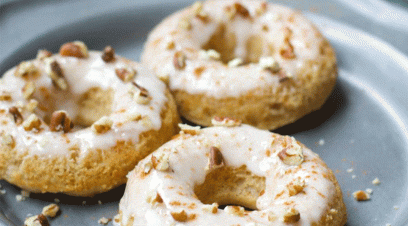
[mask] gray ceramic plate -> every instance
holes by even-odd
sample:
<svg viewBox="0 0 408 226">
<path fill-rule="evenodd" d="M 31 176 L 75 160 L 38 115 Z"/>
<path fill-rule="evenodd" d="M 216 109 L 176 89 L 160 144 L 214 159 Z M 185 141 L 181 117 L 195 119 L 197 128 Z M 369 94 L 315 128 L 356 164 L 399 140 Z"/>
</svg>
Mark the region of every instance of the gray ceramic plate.
<svg viewBox="0 0 408 226">
<path fill-rule="evenodd" d="M 282 1 L 281 3 L 304 11 L 309 18 L 315 22 L 337 50 L 339 69 L 339 77 L 337 85 L 332 95 L 322 109 L 309 115 L 295 123 L 280 129 L 275 132 L 293 135 L 320 155 L 335 172 L 343 191 L 349 217 L 347 225 L 351 226 L 382 225 L 389 223 L 394 226 L 408 225 L 408 88 L 408 58 L 402 54 L 408 54 L 408 15 L 407 10 L 396 5 L 378 0 L 347 0 L 329 1 Z M 56 52 L 61 44 L 67 41 L 84 40 L 91 49 L 101 49 L 107 45 L 112 45 L 120 55 L 137 60 L 148 32 L 167 15 L 191 3 L 187 1 L 177 0 L 163 2 L 152 0 L 148 2 L 119 0 L 114 2 L 106 1 L 16 1 L 8 0 L 0 3 L 0 74 L 23 60 L 34 58 L 37 50 L 42 47 Z M 113 217 L 117 212 L 118 202 L 123 193 L 123 186 L 112 191 L 92 198 L 78 198 L 61 195 L 47 194 L 32 194 L 28 200 L 18 203 L 15 197 L 21 190 L 1 180 L 0 182 L 7 193 L 0 196 L 0 225 L 22 225 L 27 215 L 40 213 L 42 207 L 59 198 L 62 211 L 60 215 L 51 221 L 51 225 L 98 225 L 97 220 L 102 217 Z M 351 195 L 354 190 L 373 188 L 372 200 L 365 202 L 356 202 Z M 370 182 L 378 176 L 382 184 L 375 186 Z M 354 172 L 347 172 L 351 167 Z M 401 1 L 400 5 L 407 4 Z"/>
</svg>

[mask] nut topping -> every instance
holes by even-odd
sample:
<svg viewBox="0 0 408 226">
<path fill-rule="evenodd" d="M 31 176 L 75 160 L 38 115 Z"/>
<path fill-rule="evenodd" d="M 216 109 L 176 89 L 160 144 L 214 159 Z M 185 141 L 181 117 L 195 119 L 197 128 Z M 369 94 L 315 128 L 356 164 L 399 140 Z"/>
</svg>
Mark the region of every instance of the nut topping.
<svg viewBox="0 0 408 226">
<path fill-rule="evenodd" d="M 219 54 L 216 50 L 210 49 L 209 50 L 205 51 L 207 50 L 200 50 L 199 53 L 200 58 L 207 60 L 211 59 L 218 60 L 221 58 L 220 52 Z"/>
<path fill-rule="evenodd" d="M 273 57 L 261 57 L 259 61 L 259 66 L 263 69 L 265 70 L 269 70 L 274 73 L 278 72 L 280 69 L 280 67 L 278 63 Z"/>
<path fill-rule="evenodd" d="M 32 112 L 36 109 L 38 105 L 38 101 L 37 101 L 33 99 L 32 98 L 26 106 L 25 104 L 25 109 L 30 112 Z"/>
<path fill-rule="evenodd" d="M 134 96 L 135 99 L 137 103 L 145 105 L 150 103 L 151 97 L 149 95 L 148 91 L 143 87 L 139 85 L 135 82 L 132 82 L 133 87 L 135 87 L 137 88 L 137 92 L 131 91 Z"/>
<path fill-rule="evenodd" d="M 281 220 L 286 223 L 295 223 L 299 221 L 300 219 L 300 214 L 296 209 L 292 208 L 286 210 Z"/>
<path fill-rule="evenodd" d="M 81 41 L 75 41 L 73 42 L 69 42 L 62 45 L 59 51 L 60 55 L 63 56 L 70 56 L 80 58 L 84 58 L 88 57 L 88 49 L 86 45 Z"/>
<path fill-rule="evenodd" d="M 239 126 L 243 123 L 241 122 L 243 121 L 239 120 L 226 117 L 221 117 L 215 116 L 211 121 L 214 126 L 221 126 L 230 127 Z"/>
<path fill-rule="evenodd" d="M 240 216 L 244 215 L 245 211 L 244 207 L 238 206 L 226 206 L 224 209 L 225 212 L 229 214 Z"/>
<path fill-rule="evenodd" d="M 226 12 L 229 19 L 233 19 L 237 14 L 245 18 L 249 17 L 250 16 L 249 12 L 242 4 L 238 3 L 234 3 L 232 6 L 228 6 L 226 9 Z"/>
<path fill-rule="evenodd" d="M 12 99 L 11 94 L 9 92 L 3 91 L 0 93 L 0 101 L 11 101 Z"/>
<path fill-rule="evenodd" d="M 203 6 L 202 2 L 198 1 L 199 2 L 195 2 L 192 6 L 193 11 L 195 16 L 205 22 L 207 22 L 208 18 L 208 14 L 203 11 Z"/>
<path fill-rule="evenodd" d="M 210 153 L 207 166 L 206 168 L 207 170 L 211 170 L 216 168 L 223 167 L 225 164 L 221 151 L 216 147 L 212 146 L 210 149 Z"/>
<path fill-rule="evenodd" d="M 148 193 L 146 200 L 146 202 L 152 205 L 155 205 L 157 203 L 162 203 L 163 201 L 163 200 L 160 195 L 157 191 L 152 191 Z"/>
<path fill-rule="evenodd" d="M 60 208 L 59 207 L 57 204 L 51 204 L 49 205 L 44 207 L 42 211 L 42 213 L 43 215 L 48 217 L 52 217 L 52 218 L 56 216 Z"/>
<path fill-rule="evenodd" d="M 35 114 L 31 114 L 22 124 L 25 131 L 30 131 L 34 129 L 39 130 L 41 125 L 41 121 Z"/>
<path fill-rule="evenodd" d="M 113 124 L 113 122 L 109 117 L 105 116 L 104 116 L 101 118 L 92 125 L 92 129 L 95 133 L 100 134 L 102 134 L 108 132 L 111 128 Z"/>
<path fill-rule="evenodd" d="M 244 63 L 242 59 L 240 58 L 236 58 L 228 62 L 228 67 L 237 67 L 243 64 Z"/>
<path fill-rule="evenodd" d="M 63 133 L 68 133 L 74 126 L 73 122 L 71 120 L 66 111 L 56 111 L 52 114 L 50 124 L 50 130 L 54 132 L 63 131 L 65 132 Z"/>
<path fill-rule="evenodd" d="M 63 72 L 60 66 L 57 61 L 53 60 L 48 60 L 50 61 L 46 61 L 46 71 L 49 76 L 52 80 L 53 84 L 57 87 L 62 90 L 66 90 L 68 86 L 68 85 L 64 77 Z"/>
<path fill-rule="evenodd" d="M 257 15 L 260 16 L 264 14 L 266 12 L 268 4 L 266 3 L 268 2 L 263 2 L 262 4 L 261 2 L 260 8 L 259 6 L 256 10 Z"/>
<path fill-rule="evenodd" d="M 52 53 L 50 51 L 46 50 L 38 50 L 37 54 L 36 59 L 40 60 L 44 60 L 44 59 L 52 56 Z"/>
<path fill-rule="evenodd" d="M 186 124 L 183 124 L 179 123 L 178 125 L 181 130 L 182 133 L 193 135 L 196 135 L 200 133 L 200 128 L 202 127 L 198 126 L 194 127 Z"/>
<path fill-rule="evenodd" d="M 104 49 L 102 56 L 103 61 L 108 62 L 106 63 L 111 62 L 115 60 L 115 50 L 110 46 L 106 46 Z"/>
<path fill-rule="evenodd" d="M 293 196 L 303 191 L 303 190 L 305 186 L 305 181 L 299 179 L 289 183 L 287 186 L 288 192 L 289 192 L 289 196 Z"/>
<path fill-rule="evenodd" d="M 24 98 L 26 99 L 30 99 L 31 97 L 34 93 L 36 89 L 35 85 L 34 83 L 30 81 L 29 83 L 28 81 L 22 89 L 22 93 Z"/>
<path fill-rule="evenodd" d="M 27 218 L 24 223 L 24 226 L 49 226 L 49 223 L 47 219 L 43 214 L 38 214 L 40 215 L 37 215 Z"/>
<path fill-rule="evenodd" d="M 167 171 L 169 168 L 169 153 L 161 152 L 162 153 L 157 153 L 151 156 L 151 161 L 153 165 L 153 168 L 160 171 Z"/>
<path fill-rule="evenodd" d="M 187 213 L 183 210 L 176 212 L 175 211 L 171 212 L 171 217 L 172 215 L 173 219 L 179 222 L 186 222 L 188 218 L 188 217 Z"/>
<path fill-rule="evenodd" d="M 34 64 L 35 63 L 23 61 L 18 66 L 15 72 L 15 76 L 25 79 L 33 78 L 37 77 L 40 73 L 38 69 Z"/>
<path fill-rule="evenodd" d="M 16 107 L 10 107 L 9 109 L 9 113 L 12 114 L 14 121 L 17 124 L 19 124 L 23 122 L 23 118 L 18 108 Z"/>
<path fill-rule="evenodd" d="M 357 191 L 352 194 L 355 200 L 360 201 L 366 201 L 370 199 L 370 195 L 366 192 L 361 190 L 359 190 Z"/>
<path fill-rule="evenodd" d="M 212 203 L 211 205 L 204 205 L 202 208 L 204 211 L 209 212 L 214 214 L 218 212 L 218 206 L 220 206 L 216 203 Z"/>
<path fill-rule="evenodd" d="M 186 62 L 186 57 L 183 52 L 179 51 L 175 53 L 173 59 L 173 63 L 174 67 L 178 70 L 184 69 L 186 65 L 185 60 Z"/>
<path fill-rule="evenodd" d="M 304 158 L 303 154 L 303 150 L 301 146 L 297 144 L 295 140 L 293 138 L 292 140 L 292 144 L 288 147 L 284 148 L 283 150 L 278 153 L 278 156 L 285 164 L 295 166 L 299 165 L 303 162 Z"/>
<path fill-rule="evenodd" d="M 115 69 L 115 72 L 119 79 L 120 79 L 125 82 L 128 82 L 132 80 L 135 76 L 137 72 L 136 71 L 136 70 L 131 67 L 121 67 L 123 68 L 119 68 Z"/>
</svg>

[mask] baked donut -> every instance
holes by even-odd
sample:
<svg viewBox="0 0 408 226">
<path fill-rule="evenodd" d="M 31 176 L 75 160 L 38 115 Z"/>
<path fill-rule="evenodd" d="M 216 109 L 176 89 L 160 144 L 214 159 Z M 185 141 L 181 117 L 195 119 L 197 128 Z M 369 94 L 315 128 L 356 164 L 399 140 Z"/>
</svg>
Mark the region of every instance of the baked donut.
<svg viewBox="0 0 408 226">
<path fill-rule="evenodd" d="M 264 129 L 274 129 L 293 122 L 307 114 L 321 107 L 335 86 L 337 72 L 335 52 L 328 42 L 316 28 L 301 13 L 282 6 L 256 0 L 208 0 L 203 3 L 199 2 L 164 19 L 149 35 L 142 54 L 142 62 L 149 66 L 162 79 L 166 81 L 175 98 L 181 116 L 199 125 L 209 126 L 214 116 L 230 117 L 240 119 L 245 123 Z"/>
<path fill-rule="evenodd" d="M 78 41 L 64 44 L 60 49 L 60 53 L 53 55 L 48 51 L 40 50 L 35 60 L 25 61 L 6 72 L 0 81 L 0 133 L 1 137 L 0 156 L 0 178 L 31 192 L 65 193 L 76 196 L 88 196 L 107 191 L 126 182 L 126 174 L 134 168 L 137 162 L 166 142 L 177 132 L 179 119 L 174 100 L 163 82 L 139 64 L 115 55 L 114 50 L 109 46 L 103 51 L 89 51 L 83 42 Z"/>
<path fill-rule="evenodd" d="M 202 129 L 183 125 L 179 136 L 167 143 L 138 163 L 135 169 L 129 173 L 127 186 L 119 207 L 119 213 L 114 220 L 115 224 L 124 226 L 141 225 L 193 225 L 312 225 L 342 226 L 346 223 L 347 215 L 340 188 L 333 173 L 318 156 L 292 137 L 279 135 L 247 125 L 241 125 L 236 121 L 216 121 L 219 126 Z M 223 210 L 220 206 L 225 206 Z"/>
</svg>

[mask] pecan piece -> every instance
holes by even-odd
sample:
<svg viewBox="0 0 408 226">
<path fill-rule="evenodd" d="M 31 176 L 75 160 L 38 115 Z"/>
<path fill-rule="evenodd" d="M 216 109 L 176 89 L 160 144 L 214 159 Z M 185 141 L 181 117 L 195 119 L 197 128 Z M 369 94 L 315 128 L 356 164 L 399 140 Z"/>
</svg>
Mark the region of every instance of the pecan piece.
<svg viewBox="0 0 408 226">
<path fill-rule="evenodd" d="M 34 93 L 36 89 L 35 85 L 34 83 L 30 81 L 29 83 L 28 81 L 22 89 L 22 93 L 24 98 L 26 99 L 30 99 Z"/>
<path fill-rule="evenodd" d="M 118 78 L 125 82 L 129 82 L 129 81 L 133 80 L 133 79 L 137 73 L 137 71 L 131 67 L 123 67 L 115 69 L 115 72 Z"/>
<path fill-rule="evenodd" d="M 88 49 L 86 45 L 81 41 L 75 41 L 73 42 L 69 42 L 62 45 L 59 51 L 60 55 L 63 56 L 70 56 L 80 58 L 84 58 L 88 57 Z"/>
<path fill-rule="evenodd" d="M 225 164 L 221 151 L 216 147 L 212 146 L 210 149 L 209 157 L 208 162 L 206 169 L 211 170 L 216 168 L 223 167 Z"/>
<path fill-rule="evenodd" d="M 109 117 L 105 116 L 104 116 L 101 118 L 92 125 L 92 129 L 95 133 L 100 134 L 108 132 L 111 128 L 113 124 L 113 122 Z"/>
<path fill-rule="evenodd" d="M 31 114 L 22 124 L 25 131 L 30 131 L 34 129 L 39 130 L 41 125 L 41 121 L 35 114 Z"/>
<path fill-rule="evenodd" d="M 25 79 L 33 78 L 37 77 L 40 73 L 38 68 L 32 62 L 28 62 L 22 61 L 17 67 L 14 74 L 17 78 L 18 77 Z"/>
<path fill-rule="evenodd" d="M 40 215 L 37 215 L 27 218 L 24 223 L 24 226 L 49 226 L 49 223 L 47 219 L 43 214 L 38 214 Z"/>
<path fill-rule="evenodd" d="M 71 120 L 66 111 L 56 111 L 52 114 L 50 124 L 50 130 L 54 132 L 60 131 L 64 131 L 64 133 L 68 133 L 74 126 L 73 122 Z"/>
<path fill-rule="evenodd" d="M 188 218 L 188 217 L 187 213 L 183 210 L 176 212 L 175 211 L 171 212 L 171 217 L 172 215 L 173 219 L 179 222 L 186 222 Z"/>
<path fill-rule="evenodd" d="M 23 122 L 23 118 L 18 108 L 13 106 L 14 107 L 10 107 L 9 109 L 9 113 L 12 114 L 14 121 L 17 124 L 21 124 Z"/>
<path fill-rule="evenodd" d="M 64 77 L 64 75 L 62 69 L 56 60 L 50 60 L 46 62 L 46 71 L 49 76 L 52 80 L 53 84 L 57 87 L 62 90 L 66 90 L 68 86 L 68 85 Z"/>
<path fill-rule="evenodd" d="M 179 51 L 175 53 L 173 59 L 173 63 L 174 67 L 178 70 L 181 70 L 185 68 L 186 64 L 186 57 L 183 52 Z"/>
<path fill-rule="evenodd" d="M 281 220 L 286 223 L 295 223 L 299 221 L 300 219 L 300 214 L 296 209 L 292 208 L 286 210 Z"/>
<path fill-rule="evenodd" d="M 59 211 L 60 208 L 59 207 L 57 204 L 52 204 L 45 206 L 42 211 L 42 214 L 45 216 L 52 217 L 52 218 L 56 216 Z"/>
<path fill-rule="evenodd" d="M 40 60 L 44 60 L 44 59 L 52 56 L 52 53 L 50 51 L 46 50 L 38 50 L 36 57 L 36 59 Z"/>
<path fill-rule="evenodd" d="M 104 49 L 102 56 L 103 61 L 108 62 L 106 63 L 111 62 L 115 60 L 115 50 L 110 46 L 106 46 Z"/>
</svg>

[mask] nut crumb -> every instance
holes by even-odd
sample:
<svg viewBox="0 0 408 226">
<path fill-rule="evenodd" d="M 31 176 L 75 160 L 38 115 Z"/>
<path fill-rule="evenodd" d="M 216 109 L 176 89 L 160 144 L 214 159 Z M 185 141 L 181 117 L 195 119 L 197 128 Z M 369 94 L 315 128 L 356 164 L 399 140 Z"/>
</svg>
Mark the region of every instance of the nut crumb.
<svg viewBox="0 0 408 226">
<path fill-rule="evenodd" d="M 305 186 L 305 181 L 300 179 L 295 179 L 297 180 L 291 182 L 287 185 L 288 193 L 289 191 L 289 196 L 293 196 L 298 194 L 298 193 L 302 192 Z"/>
<path fill-rule="evenodd" d="M 42 211 L 42 214 L 45 216 L 53 218 L 56 216 L 60 209 L 58 205 L 56 204 L 52 204 L 45 206 Z"/>
<path fill-rule="evenodd" d="M 50 127 L 50 130 L 54 132 L 63 131 L 64 133 L 68 133 L 74 126 L 73 122 L 72 122 L 70 117 L 69 117 L 67 112 L 62 110 L 60 111 L 56 111 L 52 114 L 49 127 Z"/>
<path fill-rule="evenodd" d="M 58 88 L 62 90 L 66 90 L 68 87 L 68 85 L 64 77 L 64 75 L 62 69 L 58 63 L 57 61 L 51 59 L 46 61 L 46 66 L 45 68 L 46 72 L 50 78 L 51 78 L 54 85 Z"/>
<path fill-rule="evenodd" d="M 366 192 L 371 195 L 373 192 L 373 190 L 369 188 L 368 189 L 367 187 Z"/>
<path fill-rule="evenodd" d="M 278 154 L 278 156 L 285 164 L 294 166 L 295 165 L 299 165 L 303 162 L 304 158 L 303 153 L 303 148 L 299 145 L 298 145 L 294 139 L 293 137 L 292 139 L 292 143 L 289 147 L 285 148 L 281 151 Z"/>
<path fill-rule="evenodd" d="M 225 212 L 232 215 L 243 216 L 245 212 L 245 211 L 244 207 L 238 206 L 226 206 L 224 209 Z"/>
<path fill-rule="evenodd" d="M 220 206 L 216 203 L 212 203 L 211 205 L 205 205 L 201 208 L 206 212 L 209 212 L 214 214 L 218 212 L 218 206 Z"/>
<path fill-rule="evenodd" d="M 242 59 L 240 58 L 236 58 L 228 62 L 228 67 L 232 67 L 231 68 L 240 66 L 241 65 L 244 63 Z"/>
<path fill-rule="evenodd" d="M 109 117 L 105 116 L 104 116 L 101 118 L 92 125 L 92 129 L 95 133 L 100 134 L 108 132 L 111 128 L 113 124 L 113 122 Z"/>
<path fill-rule="evenodd" d="M 49 223 L 47 219 L 43 214 L 38 214 L 40 215 L 37 215 L 27 218 L 24 223 L 24 226 L 49 226 Z"/>
<path fill-rule="evenodd" d="M 348 171 L 346 172 L 350 173 L 354 171 L 354 169 L 352 168 L 350 168 L 346 170 Z"/>
<path fill-rule="evenodd" d="M 379 179 L 377 178 L 375 178 L 372 182 L 373 185 L 379 185 L 381 183 Z"/>
<path fill-rule="evenodd" d="M 106 46 L 104 49 L 103 53 L 101 57 L 103 61 L 108 63 L 114 61 L 115 59 L 115 50 L 110 46 Z"/>
<path fill-rule="evenodd" d="M 135 75 L 137 74 L 136 70 L 129 66 L 125 66 L 125 67 L 116 68 L 115 71 L 116 74 L 118 78 L 124 82 L 128 82 L 134 79 Z"/>
<path fill-rule="evenodd" d="M 196 135 L 200 133 L 201 126 L 200 128 L 200 126 L 196 126 L 194 127 L 187 124 L 185 124 L 179 123 L 178 125 L 181 130 L 180 133 L 183 133 L 192 135 Z"/>
<path fill-rule="evenodd" d="M 221 58 L 221 54 L 215 50 L 211 49 L 207 50 L 200 50 L 199 53 L 199 57 L 202 59 L 208 60 L 212 59 L 215 60 L 219 60 Z"/>
<path fill-rule="evenodd" d="M 87 58 L 88 56 L 88 49 L 85 43 L 81 41 L 73 41 L 75 42 L 70 42 L 63 44 L 60 48 L 59 52 L 61 56 L 70 56 L 80 58 Z"/>
<path fill-rule="evenodd" d="M 33 99 L 31 99 L 25 106 L 26 110 L 30 112 L 32 112 L 36 109 L 38 105 L 38 101 L 37 101 Z"/>
<path fill-rule="evenodd" d="M 0 195 L 2 195 L 6 194 L 6 190 L 2 189 L 4 190 L 0 190 Z"/>
<path fill-rule="evenodd" d="M 44 60 L 44 59 L 52 56 L 52 53 L 49 51 L 44 49 L 42 50 L 38 50 L 36 57 L 36 59 L 40 60 Z"/>
<path fill-rule="evenodd" d="M 295 223 L 299 221 L 300 219 L 300 214 L 296 209 L 292 208 L 286 210 L 281 220 L 286 223 Z"/>
<path fill-rule="evenodd" d="M 177 51 L 174 55 L 173 59 L 173 63 L 174 67 L 178 70 L 181 70 L 185 68 L 186 64 L 186 57 L 183 52 L 179 51 Z"/>
<path fill-rule="evenodd" d="M 21 124 L 23 122 L 23 118 L 18 108 L 14 106 L 9 108 L 9 112 L 13 117 L 15 123 L 17 124 Z"/>
<path fill-rule="evenodd" d="M 221 117 L 215 116 L 211 121 L 213 126 L 219 126 L 232 127 L 239 126 L 243 123 L 241 122 L 243 121 L 239 120 L 226 117 Z"/>
<path fill-rule="evenodd" d="M 1 143 L 12 148 L 16 147 L 15 146 L 15 141 L 12 135 L 7 133 L 2 133 L 1 138 Z M 1 189 L 1 185 L 0 187 Z"/>
<path fill-rule="evenodd" d="M 147 196 L 146 198 L 146 202 L 152 205 L 155 205 L 157 203 L 163 203 L 163 200 L 160 195 L 157 191 L 150 191 Z"/>
<path fill-rule="evenodd" d="M 360 201 L 365 201 L 370 199 L 370 195 L 364 191 L 360 190 L 357 191 L 352 194 L 355 200 Z"/>
<path fill-rule="evenodd" d="M 19 77 L 24 79 L 33 78 L 37 77 L 40 73 L 38 68 L 34 65 L 34 63 L 26 61 L 22 61 L 17 67 L 14 74 L 17 77 Z"/>
<path fill-rule="evenodd" d="M 9 92 L 5 91 L 1 91 L 0 96 L 0 101 L 11 101 L 12 99 L 11 94 Z"/>
<path fill-rule="evenodd" d="M 22 89 L 22 93 L 24 98 L 26 99 L 30 99 L 34 93 L 36 89 L 34 82 L 30 81 L 25 84 L 25 85 Z"/>
<path fill-rule="evenodd" d="M 130 92 L 132 93 L 134 98 L 138 104 L 142 104 L 145 105 L 149 104 L 152 98 L 149 96 L 149 92 L 143 87 L 139 85 L 135 82 L 132 82 L 132 88 L 130 88 Z M 136 91 L 135 89 L 136 87 Z"/>
<path fill-rule="evenodd" d="M 211 170 L 217 168 L 223 167 L 225 164 L 221 151 L 216 147 L 212 146 L 210 149 L 209 160 L 208 158 L 208 163 L 205 169 L 207 170 Z"/>
<path fill-rule="evenodd" d="M 111 218 L 107 218 L 103 217 L 98 220 L 98 224 L 106 225 L 107 224 L 111 221 L 113 220 Z"/>
<path fill-rule="evenodd" d="M 31 114 L 22 124 L 22 125 L 25 130 L 25 131 L 29 131 L 34 130 L 34 129 L 38 131 L 40 128 L 42 122 L 41 121 L 35 114 Z"/>
<path fill-rule="evenodd" d="M 272 73 L 276 73 L 277 72 L 281 69 L 277 61 L 272 57 L 261 57 L 259 61 L 259 66 L 264 70 L 268 70 L 272 72 Z"/>
<path fill-rule="evenodd" d="M 156 153 L 151 156 L 151 161 L 153 165 L 153 168 L 160 171 L 167 171 L 169 168 L 169 153 L 165 152 L 159 152 L 161 153 Z"/>
<path fill-rule="evenodd" d="M 251 17 L 250 16 L 249 12 L 242 4 L 238 3 L 235 3 L 231 6 L 226 7 L 226 13 L 229 19 L 233 19 L 237 14 L 245 18 Z"/>
</svg>

